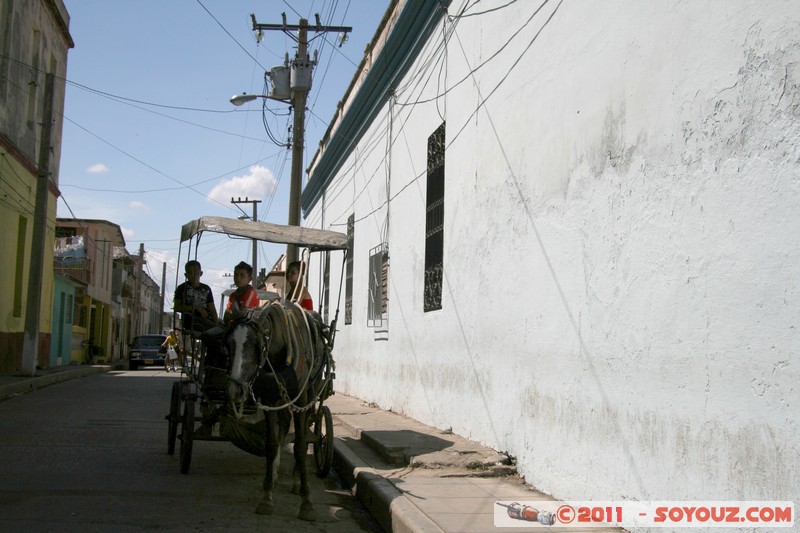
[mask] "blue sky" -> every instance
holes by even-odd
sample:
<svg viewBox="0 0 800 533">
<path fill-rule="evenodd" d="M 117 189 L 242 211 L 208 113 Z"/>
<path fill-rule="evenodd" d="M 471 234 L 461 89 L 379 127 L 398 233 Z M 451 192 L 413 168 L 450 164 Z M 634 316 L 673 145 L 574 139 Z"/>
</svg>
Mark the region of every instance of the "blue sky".
<svg viewBox="0 0 800 533">
<path fill-rule="evenodd" d="M 286 224 L 292 152 L 271 142 L 264 127 L 261 100 L 236 108 L 227 101 L 232 95 L 244 92 L 256 94 L 264 92 L 264 70 L 282 63 L 286 51 L 293 58 L 297 44 L 281 31 L 267 31 L 259 45 L 252 30 L 251 12 L 259 23 L 279 23 L 285 11 L 288 24 L 298 24 L 301 16 L 313 23 L 318 12 L 324 25 L 353 26 L 347 42 L 339 48 L 336 33 L 310 34 L 309 52 L 320 51 L 308 103 L 304 169 L 312 157 L 390 0 L 258 0 L 64 0 L 71 17 L 70 30 L 76 46 L 69 52 L 60 180 L 58 216 L 109 220 L 121 226 L 129 252 L 137 254 L 140 242 L 145 244 L 148 274 L 160 285 L 163 262 L 167 262 L 167 304 L 170 308 L 176 279 L 180 229 L 183 223 L 204 215 L 239 217 L 243 212 L 229 202 L 232 197 L 258 199 L 258 219 Z M 251 243 L 209 234 L 202 238 L 199 258 L 203 264 L 203 281 L 212 286 L 216 298 L 231 282 L 225 277 L 240 260 L 251 262 Z M 275 138 L 286 141 L 291 120 L 286 104 L 269 100 L 268 123 Z M 260 245 L 258 267 L 270 268 L 283 250 L 279 246 Z M 251 215 L 251 203 L 239 206 Z"/>
</svg>

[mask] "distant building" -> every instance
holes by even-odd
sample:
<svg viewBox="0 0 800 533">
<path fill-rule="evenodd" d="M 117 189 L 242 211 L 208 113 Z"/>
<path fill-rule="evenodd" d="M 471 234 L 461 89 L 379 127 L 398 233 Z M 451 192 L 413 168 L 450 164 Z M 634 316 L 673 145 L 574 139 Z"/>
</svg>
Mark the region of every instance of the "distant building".
<svg viewBox="0 0 800 533">
<path fill-rule="evenodd" d="M 343 290 L 336 342 L 336 389 L 512 454 L 527 482 L 558 498 L 578 500 L 799 500 L 800 427 L 798 423 L 800 326 L 800 3 L 775 0 L 544 2 L 406 0 L 393 2 L 312 162 L 303 196 L 304 225 L 347 232 L 351 245 L 346 264 L 334 256 L 326 264 L 313 259 L 310 287 L 325 313 Z"/>
<path fill-rule="evenodd" d="M 112 352 L 114 324 L 112 310 L 117 303 L 113 283 L 115 249 L 126 245 L 119 225 L 102 220 L 58 218 L 56 229 L 56 244 L 53 263 L 55 274 L 76 284 L 72 328 L 72 360 L 82 363 L 88 343 L 101 349 L 99 355 L 102 359 Z"/>
<path fill-rule="evenodd" d="M 33 235 L 37 176 L 41 159 L 46 73 L 54 74 L 53 115 L 50 146 L 43 148 L 49 152 L 49 172 L 46 232 L 45 242 L 35 242 L 45 250 L 42 284 L 37 366 L 51 365 L 51 306 L 54 294 L 54 279 L 51 267 L 58 183 L 68 50 L 75 46 L 69 31 L 69 15 L 62 0 L 0 0 L 0 192 L 0 238 L 5 251 L 0 256 L 0 372 L 20 369 L 27 308 L 27 293 Z"/>
<path fill-rule="evenodd" d="M 68 279 L 74 286 L 74 307 L 72 314 L 71 361 L 84 362 L 88 343 L 97 348 L 97 361 L 112 362 L 126 357 L 128 345 L 137 334 L 158 332 L 161 302 L 159 285 L 139 266 L 140 256 L 128 254 L 120 227 L 116 224 L 105 220 L 57 218 L 54 270 L 57 278 Z M 68 288 L 64 293 L 64 300 L 70 301 Z"/>
</svg>

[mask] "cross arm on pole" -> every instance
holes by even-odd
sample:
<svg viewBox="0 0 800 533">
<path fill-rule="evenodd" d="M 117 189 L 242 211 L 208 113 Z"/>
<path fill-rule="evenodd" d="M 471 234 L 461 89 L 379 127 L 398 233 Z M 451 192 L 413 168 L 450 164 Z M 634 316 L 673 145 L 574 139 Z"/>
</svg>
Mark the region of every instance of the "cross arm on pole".
<svg viewBox="0 0 800 533">
<path fill-rule="evenodd" d="M 345 26 L 325 26 L 320 23 L 319 15 L 316 15 L 316 25 L 298 24 L 286 24 L 284 17 L 284 22 L 280 24 L 276 24 L 258 23 L 255 18 L 255 15 L 251 15 L 253 31 L 266 30 L 298 31 L 302 29 L 318 32 L 351 32 L 353 27 Z"/>
</svg>

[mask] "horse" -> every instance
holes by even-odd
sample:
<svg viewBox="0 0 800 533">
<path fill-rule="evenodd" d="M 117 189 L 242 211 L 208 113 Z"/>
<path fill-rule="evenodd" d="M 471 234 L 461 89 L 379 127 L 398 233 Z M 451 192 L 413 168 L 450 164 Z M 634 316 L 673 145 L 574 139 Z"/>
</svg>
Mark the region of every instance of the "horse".
<svg viewBox="0 0 800 533">
<path fill-rule="evenodd" d="M 324 362 L 323 338 L 318 323 L 296 303 L 273 301 L 258 308 L 248 310 L 236 318 L 228 331 L 226 342 L 231 361 L 228 385 L 228 395 L 233 411 L 240 414 L 247 398 L 253 398 L 259 408 L 265 410 L 266 426 L 266 465 L 262 498 L 254 511 L 259 514 L 272 514 L 274 510 L 272 493 L 277 481 L 280 450 L 293 419 L 294 425 L 294 464 L 292 492 L 301 496 L 299 519 L 312 521 L 316 519 L 316 512 L 310 499 L 306 467 L 307 443 L 306 428 L 308 411 L 314 405 Z"/>
</svg>

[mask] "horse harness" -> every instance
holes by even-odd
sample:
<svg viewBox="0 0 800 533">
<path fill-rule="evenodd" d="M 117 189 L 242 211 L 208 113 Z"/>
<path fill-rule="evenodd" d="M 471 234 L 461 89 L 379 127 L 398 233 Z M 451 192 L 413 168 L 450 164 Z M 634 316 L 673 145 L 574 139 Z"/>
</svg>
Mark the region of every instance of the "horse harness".
<svg viewBox="0 0 800 533">
<path fill-rule="evenodd" d="M 277 300 L 267 304 L 267 318 L 273 325 L 274 330 L 275 321 L 279 320 L 287 335 L 286 344 L 287 355 L 286 364 L 290 366 L 307 364 L 310 366 L 296 396 L 291 398 L 284 384 L 278 375 L 269 357 L 269 348 L 273 333 L 268 334 L 263 323 L 254 316 L 261 308 L 248 310 L 236 321 L 255 331 L 260 341 L 259 359 L 256 371 L 249 380 L 246 388 L 256 408 L 263 411 L 278 411 L 288 408 L 294 412 L 302 412 L 311 408 L 317 401 L 316 395 L 307 405 L 299 406 L 296 403 L 305 393 L 312 378 L 316 379 L 322 371 L 323 365 L 316 365 L 317 351 L 311 331 L 311 326 L 305 312 L 297 303 L 291 302 L 289 307 Z M 277 406 L 263 405 L 255 395 L 253 384 L 261 371 L 266 371 L 266 366 L 269 370 L 268 374 L 274 374 L 282 404 Z M 299 351 L 297 334 L 299 329 L 305 349 L 295 362 L 295 355 Z M 242 418 L 243 404 L 239 410 L 236 405 L 232 405 L 236 418 Z M 303 318 L 303 323 L 299 323 L 296 316 L 298 312 Z M 228 376 L 241 387 L 244 384 Z"/>
</svg>

